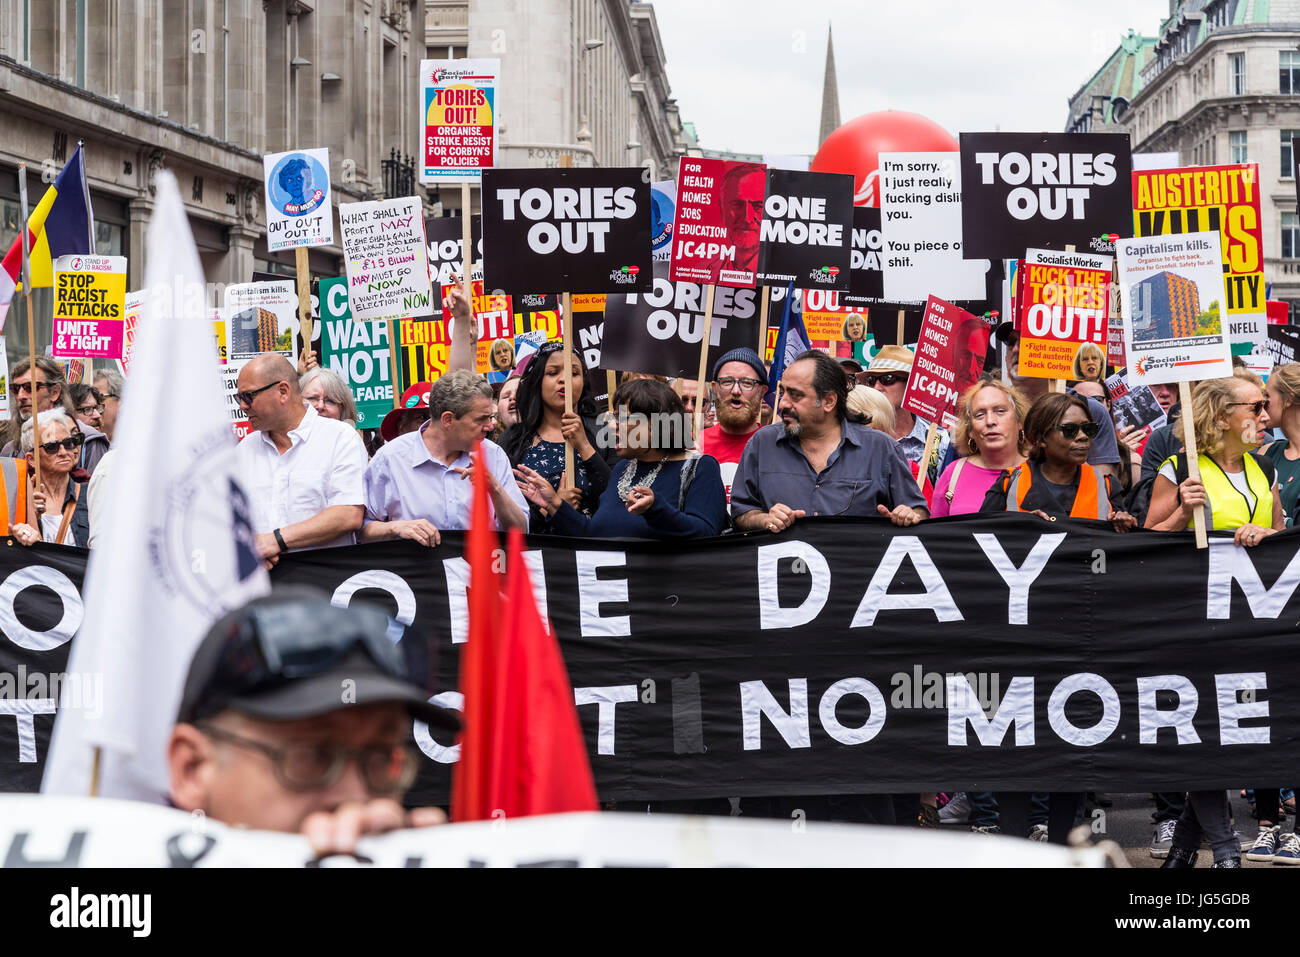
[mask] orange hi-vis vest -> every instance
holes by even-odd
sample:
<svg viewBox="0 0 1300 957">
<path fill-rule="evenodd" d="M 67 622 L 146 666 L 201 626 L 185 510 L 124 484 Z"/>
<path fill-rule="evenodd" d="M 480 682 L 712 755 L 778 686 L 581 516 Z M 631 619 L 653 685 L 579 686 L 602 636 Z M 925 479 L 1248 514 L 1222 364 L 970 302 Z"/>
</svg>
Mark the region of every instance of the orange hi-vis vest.
<svg viewBox="0 0 1300 957">
<path fill-rule="evenodd" d="M 1112 510 L 1105 481 L 1106 477 L 1085 463 L 1080 466 L 1082 471 L 1079 477 L 1078 489 L 1069 516 L 1077 518 L 1110 519 Z M 1028 462 L 1024 462 L 1006 481 L 1007 511 L 1026 511 L 1022 505 L 1031 487 L 1032 475 Z"/>
<path fill-rule="evenodd" d="M 0 462 L 0 494 L 4 498 L 7 508 L 4 520 L 4 527 L 0 531 L 0 535 L 9 535 L 11 527 L 16 524 L 23 524 L 28 522 L 26 510 L 28 498 L 28 464 L 25 458 L 2 458 Z"/>
</svg>

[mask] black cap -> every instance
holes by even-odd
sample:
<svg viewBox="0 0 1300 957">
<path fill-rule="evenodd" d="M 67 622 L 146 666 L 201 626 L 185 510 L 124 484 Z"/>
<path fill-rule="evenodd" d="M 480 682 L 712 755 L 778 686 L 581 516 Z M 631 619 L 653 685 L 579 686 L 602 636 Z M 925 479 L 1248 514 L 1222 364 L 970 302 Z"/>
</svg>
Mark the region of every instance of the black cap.
<svg viewBox="0 0 1300 957">
<path fill-rule="evenodd" d="M 394 640 L 419 641 L 423 639 L 411 628 L 404 629 L 376 607 L 359 604 L 341 608 L 333 606 L 319 591 L 307 588 L 282 588 L 226 613 L 211 626 L 192 659 L 176 720 L 192 724 L 228 708 L 259 719 L 283 721 L 314 717 L 342 709 L 380 703 L 402 703 L 412 716 L 436 727 L 457 731 L 460 725 L 455 713 L 428 702 L 429 694 L 409 679 L 404 659 Z"/>
</svg>

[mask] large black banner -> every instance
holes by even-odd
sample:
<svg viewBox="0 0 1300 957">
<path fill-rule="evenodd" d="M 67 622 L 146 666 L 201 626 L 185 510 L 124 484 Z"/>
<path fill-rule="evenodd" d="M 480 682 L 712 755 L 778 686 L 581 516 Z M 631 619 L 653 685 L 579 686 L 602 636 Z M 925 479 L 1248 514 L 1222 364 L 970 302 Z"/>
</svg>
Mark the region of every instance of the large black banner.
<svg viewBox="0 0 1300 957">
<path fill-rule="evenodd" d="M 758 284 L 785 284 L 793 281 L 798 288 L 849 290 L 853 211 L 853 177 L 846 174 L 796 171 L 768 168 L 764 214 L 760 229 L 760 246 L 757 279 Z"/>
<path fill-rule="evenodd" d="M 648 291 L 651 283 L 651 188 L 640 167 L 593 169 L 484 169 L 482 189 L 485 288 L 511 293 L 542 292 L 590 293 Z"/>
<path fill-rule="evenodd" d="M 1300 533 L 1280 533 L 1253 549 L 1238 548 L 1223 534 L 1198 552 L 1189 533 L 1111 533 L 1103 525 L 1013 514 L 930 521 L 906 530 L 876 520 L 805 520 L 783 535 L 730 536 L 681 544 L 532 538 L 528 557 L 540 603 L 560 638 L 602 799 L 973 790 L 1174 790 L 1283 784 L 1300 761 L 1300 662 L 1293 651 L 1300 614 Z M 28 552 L 12 545 L 0 554 L 0 779 L 6 789 L 34 789 L 52 721 L 48 681 L 62 670 L 82 609 L 77 595 L 85 552 L 44 545 Z M 317 586 L 340 602 L 372 600 L 426 634 L 434 670 L 433 695 L 455 707 L 457 652 L 466 630 L 463 536 L 446 531 L 437 550 L 400 542 L 293 554 L 276 566 L 274 580 Z M 410 799 L 446 801 L 454 742 L 416 726 L 413 739 L 430 760 Z"/>
<path fill-rule="evenodd" d="M 1027 248 L 1063 249 L 1068 244 L 1087 251 L 1091 238 L 1112 233 L 1126 238 L 1132 235 L 1131 151 L 1128 134 L 1014 133 L 960 133 L 963 253 L 964 258 L 1022 258 Z"/>
</svg>

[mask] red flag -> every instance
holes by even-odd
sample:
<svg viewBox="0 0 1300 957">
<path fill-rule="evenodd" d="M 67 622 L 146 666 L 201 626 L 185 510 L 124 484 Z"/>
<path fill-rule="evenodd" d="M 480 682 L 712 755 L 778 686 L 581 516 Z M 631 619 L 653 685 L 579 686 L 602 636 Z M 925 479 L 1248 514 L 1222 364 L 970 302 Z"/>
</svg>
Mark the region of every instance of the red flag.
<svg viewBox="0 0 1300 957">
<path fill-rule="evenodd" d="M 499 637 L 496 625 L 500 594 L 500 578 L 495 569 L 494 554 L 499 545 L 489 499 L 486 470 L 480 443 L 473 455 L 473 498 L 470 527 L 466 539 L 466 557 L 470 569 L 468 595 L 468 622 L 467 639 L 460 658 L 460 689 L 464 697 L 464 726 L 460 737 L 461 755 L 453 776 L 452 819 L 458 821 L 489 819 L 498 805 L 491 803 L 489 795 L 489 776 L 492 770 L 491 714 L 493 707 L 494 682 L 499 666 Z"/>
</svg>

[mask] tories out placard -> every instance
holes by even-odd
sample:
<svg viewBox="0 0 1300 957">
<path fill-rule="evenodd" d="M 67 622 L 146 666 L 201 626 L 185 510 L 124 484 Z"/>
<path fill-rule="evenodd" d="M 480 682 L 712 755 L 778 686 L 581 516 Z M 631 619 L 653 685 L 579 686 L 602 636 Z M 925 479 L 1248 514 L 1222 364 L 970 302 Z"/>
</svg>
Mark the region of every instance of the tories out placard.
<svg viewBox="0 0 1300 957">
<path fill-rule="evenodd" d="M 601 363 L 606 368 L 659 375 L 694 377 L 698 371 L 705 306 L 705 293 L 701 284 L 670 281 L 666 263 L 657 263 L 652 292 L 645 294 L 610 295 L 606 297 Z M 742 346 L 752 347 L 758 336 L 758 303 L 755 289 L 716 288 L 706 369 L 710 370 L 718 357 L 729 350 Z"/>
<path fill-rule="evenodd" d="M 457 183 L 480 183 L 482 170 L 494 166 L 497 135 L 496 85 L 500 67 L 499 59 L 458 59 L 454 60 L 422 60 L 420 64 L 422 149 L 419 180 L 422 184 Z"/>
<path fill-rule="evenodd" d="M 431 315 L 434 309 L 420 199 L 414 196 L 387 200 L 342 204 L 339 208 L 346 272 L 349 283 L 349 299 L 353 317 L 360 321 L 381 321 Z"/>
<path fill-rule="evenodd" d="M 1115 231 L 1121 238 L 1131 235 L 1129 184 L 1132 166 L 1128 134 L 1014 133 L 960 133 L 961 181 L 963 185 L 962 230 L 966 256 L 1000 258 L 1021 256 L 1028 247 L 1062 250 L 1067 244 L 1086 249 L 1093 237 Z"/>
<path fill-rule="evenodd" d="M 982 373 L 991 330 L 990 322 L 931 295 L 927 302 L 914 360 L 902 404 L 904 410 L 947 429 L 956 424 L 957 399 Z"/>
<path fill-rule="evenodd" d="M 1232 375 L 1229 342 L 1223 327 L 1222 304 L 1224 291 L 1219 232 L 1208 231 L 1161 237 L 1122 239 L 1117 242 L 1119 280 L 1123 305 L 1124 334 L 1129 384 L 1133 386 L 1201 380 Z"/>
<path fill-rule="evenodd" d="M 933 294 L 949 299 L 978 300 L 985 296 L 989 261 L 964 258 L 962 239 L 962 186 L 957 154 L 949 152 L 879 154 L 881 209 L 885 250 L 883 289 L 885 299 L 894 302 L 922 302 Z"/>
<path fill-rule="evenodd" d="M 1158 237 L 1212 230 L 1219 232 L 1222 259 L 1224 328 L 1230 343 L 1262 347 L 1266 339 L 1266 309 L 1258 167 L 1255 163 L 1238 165 L 1138 171 L 1132 177 L 1133 234 L 1138 237 Z"/>
<path fill-rule="evenodd" d="M 640 168 L 570 169 L 496 169 L 483 172 L 483 215 L 484 281 L 486 288 L 510 293 L 647 291 L 651 284 L 651 192 Z"/>
<path fill-rule="evenodd" d="M 847 291 L 850 287 L 851 246 L 853 222 L 853 177 L 847 174 L 800 172 L 781 169 L 768 169 L 764 215 L 760 230 L 760 249 L 757 281 L 761 284 L 795 283 L 799 288 Z"/>
<path fill-rule="evenodd" d="M 736 162 L 695 157 L 682 157 L 679 162 L 676 218 L 671 259 L 671 280 L 752 288 L 756 279 L 766 184 L 766 169 L 762 164 Z"/>
<path fill-rule="evenodd" d="M 266 201 L 267 247 L 269 251 L 329 245 L 334 243 L 333 210 L 330 187 L 328 149 L 321 148 L 264 155 L 264 184 Z"/>
<path fill-rule="evenodd" d="M 57 358 L 120 358 L 123 353 L 127 258 L 115 256 L 70 255 L 59 257 L 53 262 L 54 280 L 53 332 L 52 355 Z"/>
<path fill-rule="evenodd" d="M 1020 293 L 1017 299 L 1018 328 L 1021 333 L 1018 376 L 1060 379 L 1096 378 L 1105 368 L 1108 327 L 1109 289 L 1113 265 L 1112 258 L 1090 254 L 1030 249 L 1018 273 Z M 1101 364 L 1095 373 L 1090 375 L 1084 361 L 1089 357 Z"/>
</svg>

